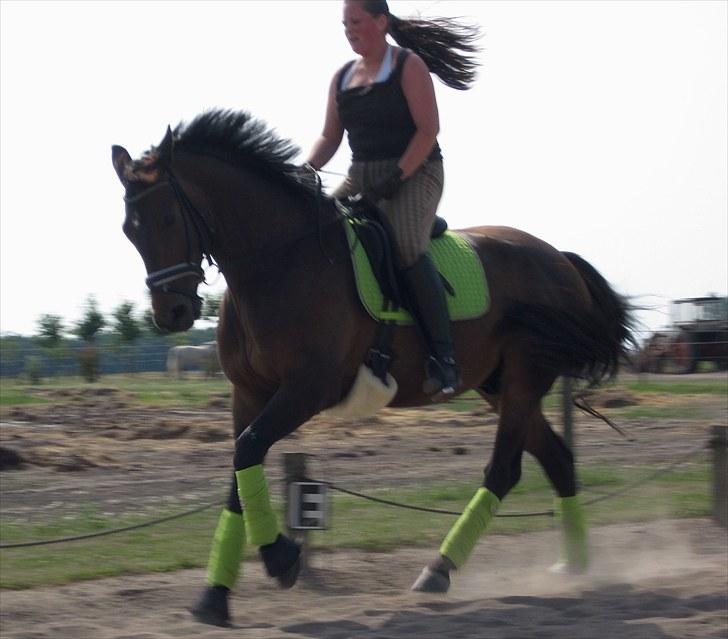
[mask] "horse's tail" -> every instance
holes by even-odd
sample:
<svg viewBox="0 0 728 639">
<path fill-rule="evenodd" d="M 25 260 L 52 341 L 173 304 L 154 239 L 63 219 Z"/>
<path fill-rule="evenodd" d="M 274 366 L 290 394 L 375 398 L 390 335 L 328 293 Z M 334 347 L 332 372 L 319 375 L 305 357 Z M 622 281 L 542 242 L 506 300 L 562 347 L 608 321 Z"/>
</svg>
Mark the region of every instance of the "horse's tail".
<svg viewBox="0 0 728 639">
<path fill-rule="evenodd" d="M 575 253 L 562 252 L 579 273 L 587 287 L 593 302 L 592 316 L 599 322 L 608 335 L 609 363 L 604 372 L 611 377 L 616 374 L 622 361 L 626 358 L 631 347 L 637 347 L 637 342 L 634 333 L 635 319 L 633 315 L 633 309 L 626 297 L 617 293 L 604 278 L 591 264 Z"/>
<path fill-rule="evenodd" d="M 586 379 L 592 386 L 615 375 L 631 344 L 635 342 L 632 331 L 633 321 L 630 306 L 626 299 L 617 293 L 594 267 L 575 253 L 562 253 L 577 271 L 586 285 L 592 301 L 592 307 L 583 313 L 545 305 L 518 302 L 511 305 L 504 317 L 504 327 L 523 328 L 532 338 L 541 365 L 557 374 Z"/>
</svg>

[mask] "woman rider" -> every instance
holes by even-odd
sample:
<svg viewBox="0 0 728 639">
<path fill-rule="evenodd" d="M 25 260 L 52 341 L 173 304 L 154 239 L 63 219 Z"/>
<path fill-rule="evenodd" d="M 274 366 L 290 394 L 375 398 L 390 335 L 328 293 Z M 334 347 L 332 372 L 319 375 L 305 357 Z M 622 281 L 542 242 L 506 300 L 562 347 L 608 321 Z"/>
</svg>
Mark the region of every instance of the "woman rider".
<svg viewBox="0 0 728 639">
<path fill-rule="evenodd" d="M 424 331 L 431 353 L 427 363 L 424 390 L 435 400 L 446 399 L 457 391 L 459 381 L 444 289 L 441 280 L 427 251 L 431 231 L 443 188 L 442 156 L 436 137 L 439 130 L 438 108 L 430 73 L 434 73 L 447 85 L 456 89 L 468 89 L 475 77 L 477 28 L 460 25 L 449 19 L 400 19 L 390 13 L 386 0 L 344 0 L 343 22 L 347 39 L 358 58 L 344 65 L 334 76 L 330 85 L 323 132 L 314 144 L 307 161 L 316 170 L 322 168 L 336 152 L 346 129 L 352 153 L 352 162 L 346 179 L 334 194 L 337 199 L 360 192 L 379 206 L 392 234 L 412 310 Z M 387 41 L 387 33 L 402 47 L 392 46 Z"/>
</svg>

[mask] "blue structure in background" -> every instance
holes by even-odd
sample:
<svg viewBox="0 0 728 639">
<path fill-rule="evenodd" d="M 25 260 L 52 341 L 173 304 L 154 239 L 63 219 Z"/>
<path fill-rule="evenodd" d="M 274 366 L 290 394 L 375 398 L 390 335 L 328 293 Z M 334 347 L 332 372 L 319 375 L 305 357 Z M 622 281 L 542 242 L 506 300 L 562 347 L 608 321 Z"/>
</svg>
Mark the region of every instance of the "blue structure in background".
<svg viewBox="0 0 728 639">
<path fill-rule="evenodd" d="M 181 344 L 198 345 L 215 339 L 215 328 L 187 331 L 183 343 L 177 338 L 165 336 L 144 336 L 131 343 L 120 343 L 111 335 L 100 335 L 92 345 L 79 339 L 65 340 L 62 345 L 54 349 L 41 347 L 36 338 L 21 336 L 3 336 L 0 348 L 0 377 L 16 377 L 26 374 L 31 360 L 37 368 L 38 373 L 43 377 L 80 374 L 78 359 L 82 351 L 90 347 L 95 348 L 99 355 L 101 375 L 107 374 L 141 372 L 166 372 L 166 362 L 168 350 L 173 346 Z"/>
</svg>

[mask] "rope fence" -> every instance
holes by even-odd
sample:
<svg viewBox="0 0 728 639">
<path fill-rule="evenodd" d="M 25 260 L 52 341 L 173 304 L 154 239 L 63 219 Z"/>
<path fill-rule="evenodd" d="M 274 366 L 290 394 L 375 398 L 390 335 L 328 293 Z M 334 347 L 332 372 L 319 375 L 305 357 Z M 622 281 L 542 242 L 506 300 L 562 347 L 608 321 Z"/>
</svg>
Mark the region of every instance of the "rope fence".
<svg viewBox="0 0 728 639">
<path fill-rule="evenodd" d="M 209 509 L 213 507 L 222 505 L 224 501 L 220 500 L 204 505 L 195 508 L 171 515 L 132 525 L 98 531 L 94 532 L 46 540 L 29 541 L 4 544 L 0 544 L 0 549 L 20 548 L 47 545 L 52 545 L 101 537 L 136 530 L 153 526 L 170 521 L 183 518 Z"/>
<path fill-rule="evenodd" d="M 153 526 L 190 516 L 217 506 L 221 506 L 225 503 L 224 499 L 216 501 L 174 514 L 131 525 L 88 533 L 52 539 L 6 543 L 0 543 L 0 549 L 9 549 L 61 544 L 123 533 Z M 708 444 L 702 443 L 689 451 L 673 462 L 628 485 L 586 501 L 583 505 L 587 507 L 625 494 L 672 471 L 708 448 L 716 446 L 712 439 Z M 450 516 L 460 516 L 462 512 L 443 509 L 416 506 L 377 497 L 352 490 L 331 482 L 324 481 L 316 483 L 324 484 L 335 491 L 376 503 L 398 508 Z M 542 511 L 527 512 L 497 513 L 497 518 L 555 517 L 555 512 L 552 508 Z M 311 482 L 317 481 L 313 479 L 302 479 Z"/>
</svg>

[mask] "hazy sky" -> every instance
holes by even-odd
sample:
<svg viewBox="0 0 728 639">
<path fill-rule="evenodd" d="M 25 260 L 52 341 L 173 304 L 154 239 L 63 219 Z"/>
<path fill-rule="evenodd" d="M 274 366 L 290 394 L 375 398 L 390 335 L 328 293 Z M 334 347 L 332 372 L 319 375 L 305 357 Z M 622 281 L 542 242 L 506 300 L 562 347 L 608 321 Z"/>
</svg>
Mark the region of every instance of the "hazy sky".
<svg viewBox="0 0 728 639">
<path fill-rule="evenodd" d="M 728 205 L 727 2 L 480 2 L 390 1 L 396 15 L 467 16 L 484 30 L 481 76 L 472 91 L 457 92 L 436 83 L 441 119 L 440 141 L 445 159 L 446 185 L 439 212 L 456 228 L 487 223 L 516 226 L 588 259 L 617 289 L 656 309 L 640 316 L 653 329 L 667 323 L 666 304 L 670 299 L 728 292 Z M 338 67 L 353 56 L 343 35 L 340 0 L 246 0 L 239 2 L 1 2 L 0 182 L 0 332 L 34 333 L 41 313 L 60 314 L 69 324 L 81 315 L 86 298 L 93 293 L 107 314 L 123 300 L 135 301 L 139 310 L 148 306 L 141 260 L 121 232 L 123 191 L 109 161 L 111 144 L 123 144 L 135 157 L 161 140 L 166 128 L 214 106 L 248 110 L 297 143 L 305 154 L 322 127 L 328 82 Z M 344 172 L 349 160 L 346 142 L 327 169 Z M 210 290 L 219 291 L 225 285 L 221 277 Z M 330 186 L 340 178 L 326 176 Z"/>
</svg>

